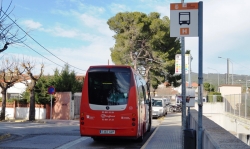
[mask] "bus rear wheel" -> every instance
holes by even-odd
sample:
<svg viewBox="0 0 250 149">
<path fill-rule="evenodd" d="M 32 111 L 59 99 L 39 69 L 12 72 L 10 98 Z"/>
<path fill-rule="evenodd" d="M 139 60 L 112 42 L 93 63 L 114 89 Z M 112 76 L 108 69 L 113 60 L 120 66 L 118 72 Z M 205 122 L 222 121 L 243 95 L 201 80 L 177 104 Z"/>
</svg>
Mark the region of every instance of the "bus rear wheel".
<svg viewBox="0 0 250 149">
<path fill-rule="evenodd" d="M 148 132 L 150 132 L 152 123 L 152 119 L 150 117 L 148 126 L 147 131 Z"/>
<path fill-rule="evenodd" d="M 143 142 L 144 136 L 143 132 L 142 134 L 139 138 L 138 137 L 136 141 L 139 142 Z"/>
</svg>

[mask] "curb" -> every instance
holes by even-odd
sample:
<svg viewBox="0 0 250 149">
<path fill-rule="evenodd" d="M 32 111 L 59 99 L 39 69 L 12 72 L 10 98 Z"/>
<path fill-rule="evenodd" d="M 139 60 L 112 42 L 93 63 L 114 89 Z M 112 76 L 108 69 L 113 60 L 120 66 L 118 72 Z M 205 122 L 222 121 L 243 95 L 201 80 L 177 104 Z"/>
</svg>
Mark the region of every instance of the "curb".
<svg viewBox="0 0 250 149">
<path fill-rule="evenodd" d="M 1 122 L 9 122 L 13 123 L 24 122 L 29 122 L 42 123 L 47 123 L 45 121 L 37 120 L 33 121 L 25 120 L 4 120 L 0 121 Z"/>
<path fill-rule="evenodd" d="M 141 149 L 145 149 L 145 148 L 151 139 L 153 138 L 159 127 L 160 126 L 158 126 L 153 133 L 145 143 L 141 148 Z"/>
</svg>

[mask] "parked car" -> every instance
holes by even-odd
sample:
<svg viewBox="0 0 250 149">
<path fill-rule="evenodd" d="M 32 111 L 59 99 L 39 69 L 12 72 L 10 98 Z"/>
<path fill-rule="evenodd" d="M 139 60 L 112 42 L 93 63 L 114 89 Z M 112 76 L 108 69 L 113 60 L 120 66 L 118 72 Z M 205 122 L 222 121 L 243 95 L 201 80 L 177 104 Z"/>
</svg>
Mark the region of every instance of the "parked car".
<svg viewBox="0 0 250 149">
<path fill-rule="evenodd" d="M 164 99 L 162 98 L 153 98 L 152 101 L 152 108 L 153 112 L 152 114 L 153 118 L 157 118 L 161 116 L 165 116 L 167 113 L 167 107 Z"/>
</svg>

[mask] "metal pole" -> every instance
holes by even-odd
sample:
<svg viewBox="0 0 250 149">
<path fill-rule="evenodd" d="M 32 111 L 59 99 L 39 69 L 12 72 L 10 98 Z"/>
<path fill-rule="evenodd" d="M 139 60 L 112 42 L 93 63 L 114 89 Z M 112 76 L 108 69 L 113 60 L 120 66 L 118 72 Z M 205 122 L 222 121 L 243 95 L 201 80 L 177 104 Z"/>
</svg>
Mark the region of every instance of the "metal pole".
<svg viewBox="0 0 250 149">
<path fill-rule="evenodd" d="M 219 71 L 218 74 L 218 85 L 217 90 L 219 93 Z"/>
<path fill-rule="evenodd" d="M 247 80 L 248 82 L 247 77 L 246 75 L 246 87 L 245 100 L 245 114 L 244 112 L 245 116 L 246 119 L 246 106 L 247 94 L 248 90 L 247 85 Z"/>
<path fill-rule="evenodd" d="M 229 84 L 229 59 L 227 57 L 227 84 Z"/>
<path fill-rule="evenodd" d="M 231 62 L 232 64 L 232 86 L 234 84 L 233 75 L 233 62 Z"/>
<path fill-rule="evenodd" d="M 181 37 L 181 53 L 182 57 L 181 64 L 182 71 L 181 69 L 182 73 L 181 77 L 182 79 L 182 124 L 183 140 L 183 148 L 184 146 L 184 131 L 186 128 L 186 99 L 185 101 L 186 97 L 186 88 L 185 73 L 185 41 L 184 37 Z"/>
<path fill-rule="evenodd" d="M 51 95 L 51 106 L 50 115 L 50 119 L 52 119 L 52 93 Z"/>
<path fill-rule="evenodd" d="M 186 128 L 186 89 L 185 72 L 185 38 L 183 37 L 181 37 L 181 57 L 182 55 L 181 65 L 182 71 L 181 69 L 182 75 L 181 74 L 182 81 L 182 148 L 184 149 L 184 131 Z M 184 0 L 181 0 L 182 4 L 184 4 Z"/>
<path fill-rule="evenodd" d="M 198 28 L 199 46 L 199 64 L 198 83 L 198 102 L 198 136 L 198 149 L 202 149 L 202 134 L 203 130 L 202 125 L 202 115 L 203 97 L 203 3 L 201 0 L 198 5 Z"/>
<path fill-rule="evenodd" d="M 191 53 L 190 51 L 189 58 L 189 88 L 192 88 L 191 77 Z M 188 117 L 187 122 L 187 128 L 190 129 L 190 107 L 188 107 L 188 115 L 187 119 Z"/>
</svg>

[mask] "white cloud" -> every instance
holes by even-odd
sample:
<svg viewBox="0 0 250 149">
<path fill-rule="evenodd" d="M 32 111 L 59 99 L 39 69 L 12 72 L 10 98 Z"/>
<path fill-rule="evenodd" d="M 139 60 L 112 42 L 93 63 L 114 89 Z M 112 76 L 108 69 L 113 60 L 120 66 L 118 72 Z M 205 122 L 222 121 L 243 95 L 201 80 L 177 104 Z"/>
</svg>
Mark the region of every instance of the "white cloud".
<svg viewBox="0 0 250 149">
<path fill-rule="evenodd" d="M 117 14 L 115 13 L 121 12 L 130 11 L 130 8 L 128 6 L 120 4 L 114 3 L 112 3 L 109 7 L 109 9 L 113 12 L 111 13 Z"/>
<path fill-rule="evenodd" d="M 108 61 L 112 64 L 110 55 L 111 53 L 109 49 L 114 43 L 114 41 L 109 39 L 103 39 L 103 38 L 98 41 L 94 42 L 88 46 L 83 46 L 76 48 L 62 48 L 54 49 L 51 51 L 56 51 L 58 57 L 73 66 L 75 66 L 70 68 L 73 69 L 77 72 L 80 73 L 85 73 L 85 72 L 81 70 L 87 70 L 89 66 L 94 65 L 104 65 L 108 64 Z M 47 62 L 45 66 L 46 70 L 45 69 L 45 74 L 52 74 L 54 69 L 57 67 L 57 68 L 61 69 L 61 67 L 57 66 L 52 63 L 51 63 L 46 60 L 46 62 Z M 50 55 L 48 58 L 51 59 L 58 64 L 62 65 L 63 67 L 64 63 L 63 62 Z"/>
<path fill-rule="evenodd" d="M 168 16 L 170 19 L 170 13 L 169 9 L 170 5 L 168 4 L 164 6 L 157 6 L 155 7 L 156 11 L 157 12 L 161 14 L 161 17 Z"/>
<path fill-rule="evenodd" d="M 57 27 L 54 27 L 54 29 L 50 31 L 56 36 L 64 37 L 73 38 L 74 38 L 78 36 L 79 31 L 78 31 L 75 29 L 69 29 L 71 30 L 67 29 L 63 29 L 63 28 L 59 26 L 55 26 Z"/>
<path fill-rule="evenodd" d="M 38 22 L 36 22 L 32 20 L 24 20 L 26 21 L 21 22 L 29 28 L 29 29 L 33 30 L 34 29 L 38 29 L 42 27 L 42 24 Z"/>
<path fill-rule="evenodd" d="M 107 24 L 107 20 L 102 19 L 94 17 L 94 16 L 89 15 L 85 14 L 81 14 L 80 16 L 79 14 L 79 17 L 83 24 L 90 28 L 95 29 L 93 30 L 98 30 L 98 32 L 103 34 L 104 35 L 111 37 L 112 37 L 113 33 L 109 28 Z"/>
<path fill-rule="evenodd" d="M 81 20 L 86 26 L 91 27 L 95 27 L 103 23 L 103 21 L 94 17 L 91 16 L 87 14 L 82 14 L 79 16 Z"/>
</svg>

